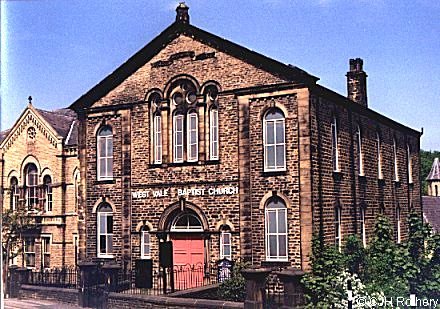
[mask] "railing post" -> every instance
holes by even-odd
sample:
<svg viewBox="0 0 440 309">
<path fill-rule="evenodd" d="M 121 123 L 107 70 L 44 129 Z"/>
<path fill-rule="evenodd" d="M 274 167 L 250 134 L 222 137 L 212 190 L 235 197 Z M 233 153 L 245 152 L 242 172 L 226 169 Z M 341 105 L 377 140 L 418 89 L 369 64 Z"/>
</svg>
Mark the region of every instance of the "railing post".
<svg viewBox="0 0 440 309">
<path fill-rule="evenodd" d="M 266 268 L 249 268 L 241 271 L 242 274 L 246 281 L 246 297 L 244 305 L 244 309 L 263 309 L 266 302 L 266 295 L 265 286 L 266 280 L 271 271 L 270 269 Z"/>
<path fill-rule="evenodd" d="M 301 280 L 305 273 L 301 270 L 294 268 L 289 268 L 275 273 L 284 286 L 284 296 L 282 309 L 302 308 L 305 304 L 304 297 L 304 288 Z"/>
<path fill-rule="evenodd" d="M 91 301 L 91 297 L 93 297 L 91 288 L 96 282 L 96 274 L 97 268 L 97 264 L 92 262 L 78 262 L 79 272 L 79 288 L 78 301 L 78 305 L 84 307 L 89 307 L 92 305 Z"/>
</svg>

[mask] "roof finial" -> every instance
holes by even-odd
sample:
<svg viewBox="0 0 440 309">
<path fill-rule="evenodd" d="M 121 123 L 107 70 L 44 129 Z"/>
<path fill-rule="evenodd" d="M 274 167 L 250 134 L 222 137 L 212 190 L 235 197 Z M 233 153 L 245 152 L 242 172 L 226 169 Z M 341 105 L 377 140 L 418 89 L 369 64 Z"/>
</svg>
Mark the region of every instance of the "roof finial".
<svg viewBox="0 0 440 309">
<path fill-rule="evenodd" d="M 189 12 L 188 14 L 189 7 L 184 3 L 186 2 L 180 2 L 176 9 L 177 14 L 176 15 L 176 22 L 180 22 L 182 23 L 189 24 Z"/>
<path fill-rule="evenodd" d="M 30 105 L 32 105 L 32 96 L 29 96 L 28 99 Z"/>
</svg>

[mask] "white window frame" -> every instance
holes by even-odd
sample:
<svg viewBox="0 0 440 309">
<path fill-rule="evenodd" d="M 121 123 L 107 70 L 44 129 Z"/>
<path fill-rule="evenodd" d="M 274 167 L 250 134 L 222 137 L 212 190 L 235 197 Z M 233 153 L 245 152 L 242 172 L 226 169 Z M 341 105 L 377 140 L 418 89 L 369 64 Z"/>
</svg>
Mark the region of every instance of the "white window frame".
<svg viewBox="0 0 440 309">
<path fill-rule="evenodd" d="M 45 175 L 43 179 L 44 188 L 45 192 L 45 204 L 44 206 L 45 212 L 52 212 L 53 208 L 53 200 L 52 181 L 52 177 L 51 179 L 50 175 Z M 50 182 L 48 183 L 45 182 L 45 178 L 46 179 L 49 178 Z"/>
<path fill-rule="evenodd" d="M 220 236 L 220 259 L 225 259 L 232 260 L 232 234 L 228 231 L 221 231 Z M 227 255 L 225 253 L 225 248 L 228 247 L 229 247 L 229 253 L 231 254 Z M 225 242 L 225 238 L 228 237 L 229 237 L 229 243 Z"/>
<path fill-rule="evenodd" d="M 219 128 L 218 113 L 218 109 L 216 108 L 212 108 L 210 112 L 210 159 L 213 160 L 218 160 L 219 158 Z"/>
<path fill-rule="evenodd" d="M 397 206 L 396 209 L 396 235 L 396 240 L 397 244 L 400 244 L 401 242 L 401 210 L 399 206 Z"/>
<path fill-rule="evenodd" d="M 189 113 L 188 112 L 187 119 L 187 160 L 189 162 L 194 162 L 198 161 L 198 148 L 199 150 L 198 143 L 198 117 L 197 112 L 193 111 Z M 192 122 L 192 118 L 195 118 L 195 127 L 191 127 Z M 191 133 L 195 133 L 195 140 L 192 140 L 192 138 Z M 194 146 L 195 144 L 195 153 L 192 152 L 192 146 Z"/>
<path fill-rule="evenodd" d="M 190 213 L 182 213 L 174 219 L 170 229 L 171 232 L 203 232 L 203 225 L 197 215 Z M 184 217 L 188 218 L 186 226 L 180 226 L 176 225 L 179 220 Z M 189 217 L 192 217 L 196 219 L 198 223 L 197 225 L 190 225 L 190 222 Z"/>
<path fill-rule="evenodd" d="M 338 137 L 337 122 L 337 118 L 335 117 L 334 116 L 331 125 L 331 132 L 332 152 L 332 167 L 334 172 L 340 172 L 339 161 L 339 150 Z"/>
<path fill-rule="evenodd" d="M 73 242 L 74 256 L 75 266 L 77 265 L 79 258 L 79 235 L 77 234 L 73 234 L 72 237 Z"/>
<path fill-rule="evenodd" d="M 398 171 L 399 173 L 398 166 L 397 148 L 397 145 L 396 140 L 397 139 L 393 138 L 393 151 L 394 169 L 394 180 L 395 182 L 399 182 L 399 176 Z"/>
<path fill-rule="evenodd" d="M 74 181 L 75 199 L 75 212 L 78 212 L 79 205 L 79 201 L 80 197 L 79 194 L 80 176 L 79 172 L 77 172 L 76 174 L 75 172 Z"/>
<path fill-rule="evenodd" d="M 35 164 L 31 163 L 26 167 L 26 203 L 27 209 L 28 211 L 32 210 L 32 208 L 38 205 L 38 194 L 37 190 L 38 184 L 38 170 Z M 36 170 L 31 173 L 29 172 L 29 168 L 32 164 L 36 168 L 34 169 Z M 31 177 L 33 177 L 34 181 L 32 185 L 30 185 L 31 181 Z M 32 204 L 31 205 L 31 201 L 32 200 L 36 203 Z"/>
<path fill-rule="evenodd" d="M 335 229 L 335 244 L 340 252 L 341 252 L 342 246 L 342 210 L 340 206 L 336 206 L 338 207 L 335 207 L 334 229 Z"/>
<path fill-rule="evenodd" d="M 379 132 L 376 132 L 377 154 L 378 173 L 378 179 L 383 179 L 382 162 L 381 145 L 381 138 Z"/>
<path fill-rule="evenodd" d="M 362 133 L 359 125 L 357 128 L 357 142 L 358 160 L 359 176 L 364 176 L 364 165 L 363 161 L 362 142 Z"/>
<path fill-rule="evenodd" d="M 52 240 L 52 235 L 48 234 L 42 234 L 41 237 L 41 265 L 42 265 L 44 269 L 50 269 L 51 252 Z M 47 267 L 45 267 L 46 254 L 47 255 L 49 256 L 49 266 Z M 49 251 L 46 251 L 47 249 L 46 245 L 48 245 Z M 45 243 L 45 240 L 48 240 L 48 243 Z"/>
<path fill-rule="evenodd" d="M 366 208 L 363 206 L 361 206 L 360 209 L 361 227 L 361 240 L 362 238 L 363 247 L 365 248 L 367 244 L 366 235 Z"/>
<path fill-rule="evenodd" d="M 408 183 L 411 184 L 413 183 L 413 178 L 412 165 L 412 161 L 410 145 L 408 143 L 407 146 L 407 152 L 408 170 Z"/>
<path fill-rule="evenodd" d="M 146 229 L 142 229 L 141 232 L 141 259 L 150 259 L 151 257 L 151 236 L 150 232 Z M 145 246 L 148 246 L 148 250 L 146 253 Z M 146 237 L 148 237 L 148 242 L 146 242 Z"/>
<path fill-rule="evenodd" d="M 184 149 L 184 115 L 182 114 L 175 114 L 173 117 L 173 161 L 176 163 L 182 163 L 183 161 Z M 182 142 L 181 144 L 177 144 L 177 137 L 180 133 Z M 181 121 L 181 128 L 177 128 L 177 120 L 180 119 Z"/>
<path fill-rule="evenodd" d="M 154 163 L 157 164 L 161 164 L 162 162 L 162 119 L 161 115 L 155 115 L 154 118 L 154 129 L 153 127 L 154 133 Z"/>
<path fill-rule="evenodd" d="M 101 205 L 98 209 L 97 214 L 97 257 L 102 258 L 112 258 L 113 256 L 113 252 L 114 251 L 110 252 L 108 247 L 107 246 L 107 240 L 109 237 L 112 241 L 112 245 L 113 243 L 113 237 L 114 233 L 113 232 L 114 227 L 113 214 L 114 216 L 113 208 L 112 211 L 110 212 L 104 212 L 100 211 L 100 208 L 105 205 Z M 102 232 L 101 229 L 101 220 L 105 220 L 105 226 L 107 229 L 107 221 L 110 216 L 112 217 L 112 231 L 111 233 L 107 232 Z M 105 236 L 106 241 L 105 246 L 105 252 L 101 253 L 100 251 L 101 245 L 100 236 Z M 112 208 L 111 206 L 107 204 L 109 206 L 108 207 Z M 111 248 L 114 248 L 113 244 Z"/>
<path fill-rule="evenodd" d="M 10 197 L 11 201 L 10 202 L 10 206 L 12 211 L 16 211 L 18 206 L 20 194 L 19 193 L 18 184 L 18 180 L 16 177 L 12 177 L 10 181 L 10 188 L 11 192 L 10 193 Z M 12 182 L 15 178 L 15 184 L 12 184 Z"/>
<path fill-rule="evenodd" d="M 288 261 L 288 233 L 287 212 L 287 208 L 284 202 L 280 198 L 278 203 L 282 202 L 283 207 L 277 208 L 269 208 L 271 201 L 266 205 L 265 210 L 265 226 L 266 260 L 269 261 Z M 276 227 L 275 232 L 269 232 L 269 215 L 271 212 L 275 212 L 276 223 Z M 276 248 L 277 255 L 271 256 L 270 253 L 270 236 L 275 236 L 276 242 Z M 280 243 L 280 239 L 281 235 L 285 237 L 285 249 L 286 247 L 285 257 L 279 254 Z M 279 214 L 282 210 L 284 212 L 285 232 L 280 232 L 279 219 Z"/>
<path fill-rule="evenodd" d="M 26 267 L 29 268 L 35 268 L 36 266 L 36 258 L 35 241 L 35 237 L 31 237 L 27 236 L 28 237 L 24 237 L 24 247 L 23 251 L 24 255 L 24 262 Z M 32 241 L 30 242 L 33 242 L 33 251 L 27 251 L 27 246 L 26 242 L 28 239 Z M 27 262 L 27 255 L 33 255 L 34 265 L 29 266 Z"/>
<path fill-rule="evenodd" d="M 263 121 L 263 133 L 264 155 L 264 172 L 282 171 L 286 171 L 286 143 L 285 121 L 285 117 L 284 113 L 280 110 L 276 108 L 276 112 L 280 114 L 283 118 L 275 119 L 266 119 L 269 113 L 274 110 L 271 109 L 265 113 Z M 283 141 L 278 143 L 276 139 L 277 133 L 277 124 L 282 123 L 283 137 Z M 267 129 L 269 124 L 273 124 L 273 143 L 269 144 L 267 137 Z M 282 152 L 283 164 L 278 166 L 277 163 L 277 148 L 282 146 Z M 270 148 L 273 148 L 274 155 L 273 156 L 274 160 L 273 165 L 269 165 L 268 158 L 268 152 Z"/>
<path fill-rule="evenodd" d="M 113 178 L 113 129 L 109 126 L 104 126 L 98 131 L 97 138 L 97 169 L 98 181 L 105 180 L 112 180 Z M 105 155 L 101 156 L 101 140 L 104 140 L 105 148 L 104 154 Z M 101 135 L 101 132 L 107 127 L 112 133 L 108 135 Z M 104 160 L 105 164 L 105 169 L 104 174 L 101 174 L 101 160 Z M 111 141 L 112 151 L 111 156 L 108 152 L 108 145 Z M 111 161 L 111 170 L 109 167 Z"/>
</svg>

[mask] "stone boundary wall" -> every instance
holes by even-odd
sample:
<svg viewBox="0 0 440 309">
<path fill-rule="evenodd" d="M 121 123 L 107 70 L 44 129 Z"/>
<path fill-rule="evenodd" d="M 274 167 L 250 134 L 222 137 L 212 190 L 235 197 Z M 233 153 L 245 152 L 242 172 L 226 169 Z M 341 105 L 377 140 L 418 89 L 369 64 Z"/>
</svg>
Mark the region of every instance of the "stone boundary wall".
<svg viewBox="0 0 440 309">
<path fill-rule="evenodd" d="M 26 299 L 33 299 L 54 300 L 59 302 L 71 304 L 76 305 L 78 304 L 78 289 L 70 289 L 50 287 L 39 286 L 29 285 L 22 285 L 19 294 L 19 298 Z"/>
</svg>

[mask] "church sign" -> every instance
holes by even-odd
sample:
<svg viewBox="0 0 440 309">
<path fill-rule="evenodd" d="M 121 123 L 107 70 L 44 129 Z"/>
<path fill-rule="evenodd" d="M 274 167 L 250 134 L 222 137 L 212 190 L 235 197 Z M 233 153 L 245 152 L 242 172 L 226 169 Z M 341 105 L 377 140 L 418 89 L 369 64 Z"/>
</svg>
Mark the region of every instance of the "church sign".
<svg viewBox="0 0 440 309">
<path fill-rule="evenodd" d="M 238 194 L 238 186 L 225 186 L 223 187 L 188 187 L 174 188 L 158 189 L 140 190 L 132 192 L 132 197 L 135 199 L 141 199 L 153 197 L 154 198 L 159 198 L 173 196 L 183 197 L 196 196 L 209 196 L 230 195 L 234 195 Z"/>
</svg>

